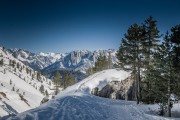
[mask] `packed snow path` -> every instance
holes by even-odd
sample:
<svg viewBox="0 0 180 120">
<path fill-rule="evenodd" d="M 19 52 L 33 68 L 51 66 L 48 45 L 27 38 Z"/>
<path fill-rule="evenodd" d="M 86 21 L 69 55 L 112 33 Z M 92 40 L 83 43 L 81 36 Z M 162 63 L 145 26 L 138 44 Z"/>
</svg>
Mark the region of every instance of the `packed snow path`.
<svg viewBox="0 0 180 120">
<path fill-rule="evenodd" d="M 93 89 L 91 88 L 97 87 L 101 88 L 106 84 L 103 84 L 109 82 L 114 78 L 118 78 L 115 80 L 123 80 L 129 76 L 129 73 L 125 72 L 126 71 L 111 70 L 107 70 L 95 74 L 72 86 L 67 88 L 67 89 L 62 92 L 54 99 L 34 109 L 18 114 L 15 116 L 7 118 L 3 118 L 3 120 L 168 120 L 168 118 L 164 118 L 147 114 L 144 110 L 140 108 L 141 106 L 136 105 L 136 102 L 133 102 L 121 100 L 114 100 L 106 98 L 102 98 L 89 94 L 89 92 Z"/>
<path fill-rule="evenodd" d="M 118 100 L 112 100 L 89 95 L 84 95 L 80 93 L 77 93 L 77 94 L 70 96 L 63 97 L 52 101 L 47 104 L 45 104 L 37 108 L 17 115 L 16 117 L 12 118 L 12 120 L 167 120 L 164 118 L 153 116 L 151 116 L 138 109 L 136 103 L 134 102 L 130 102 Z"/>
</svg>

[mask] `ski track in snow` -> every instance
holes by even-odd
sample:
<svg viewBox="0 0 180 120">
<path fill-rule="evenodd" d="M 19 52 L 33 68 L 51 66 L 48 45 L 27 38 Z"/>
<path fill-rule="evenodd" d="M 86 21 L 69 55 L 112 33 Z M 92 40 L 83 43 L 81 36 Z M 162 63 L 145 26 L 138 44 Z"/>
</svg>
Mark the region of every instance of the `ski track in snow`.
<svg viewBox="0 0 180 120">
<path fill-rule="evenodd" d="M 135 106 L 134 102 L 128 102 L 117 100 L 109 100 L 105 98 L 101 98 L 94 96 L 86 95 L 84 96 L 69 96 L 59 99 L 55 102 L 51 102 L 49 106 L 38 109 L 31 110 L 31 112 L 28 112 L 22 113 L 12 119 L 13 120 L 166 120 L 166 118 L 162 118 L 154 116 L 154 117 L 151 116 L 146 114 L 135 107 Z"/>
</svg>

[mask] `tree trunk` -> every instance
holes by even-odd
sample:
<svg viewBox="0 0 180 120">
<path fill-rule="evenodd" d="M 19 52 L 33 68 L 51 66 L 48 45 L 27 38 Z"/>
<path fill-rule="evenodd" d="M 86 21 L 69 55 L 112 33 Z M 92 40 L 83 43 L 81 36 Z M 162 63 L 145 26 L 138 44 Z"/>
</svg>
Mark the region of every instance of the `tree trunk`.
<svg viewBox="0 0 180 120">
<path fill-rule="evenodd" d="M 137 73 L 138 80 L 137 78 L 138 82 L 138 96 L 140 102 L 141 100 L 141 96 L 140 83 L 141 79 L 140 81 L 141 77 L 140 79 L 140 70 L 139 61 L 138 64 L 138 75 Z"/>
<path fill-rule="evenodd" d="M 171 70 L 171 61 L 170 57 L 171 59 L 171 55 L 169 52 L 169 74 L 170 78 L 168 80 L 168 117 L 171 117 L 171 110 L 172 104 L 170 100 L 171 98 L 171 78 L 172 80 L 171 72 L 172 68 Z"/>
<path fill-rule="evenodd" d="M 171 98 L 170 93 L 170 79 L 168 82 L 168 117 L 171 117 L 171 108 L 172 104 L 171 106 L 170 96 Z"/>
<path fill-rule="evenodd" d="M 138 105 L 139 103 L 138 90 L 138 84 L 137 73 L 135 63 L 134 64 L 134 69 L 133 73 L 135 84 L 135 95 L 137 103 Z"/>
<path fill-rule="evenodd" d="M 136 100 L 138 105 L 140 101 L 139 100 L 139 82 L 138 84 L 139 80 L 138 82 L 138 77 L 136 73 L 135 71 L 135 78 L 136 90 Z"/>
</svg>

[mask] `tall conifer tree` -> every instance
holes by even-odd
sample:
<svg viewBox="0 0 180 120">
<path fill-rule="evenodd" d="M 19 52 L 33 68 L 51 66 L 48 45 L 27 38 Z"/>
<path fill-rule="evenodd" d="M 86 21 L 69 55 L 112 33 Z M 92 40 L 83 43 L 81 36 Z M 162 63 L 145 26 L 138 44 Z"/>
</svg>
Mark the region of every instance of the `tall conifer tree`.
<svg viewBox="0 0 180 120">
<path fill-rule="evenodd" d="M 119 63 L 121 67 L 125 69 L 128 66 L 132 71 L 132 73 L 134 77 L 136 90 L 136 94 L 137 104 L 139 104 L 141 98 L 140 85 L 141 81 L 141 77 L 140 68 L 141 64 L 142 46 L 142 42 L 144 39 L 144 31 L 143 27 L 136 24 L 135 24 L 131 26 L 130 27 L 122 40 L 120 47 L 117 53 L 117 58 L 119 59 Z"/>
<path fill-rule="evenodd" d="M 144 91 L 148 91 L 149 97 L 147 101 L 148 104 L 150 102 L 151 88 L 152 78 L 151 80 L 148 76 L 147 78 L 148 73 L 149 75 L 150 65 L 153 59 L 154 52 L 157 50 L 159 39 L 162 36 L 159 33 L 159 31 L 156 24 L 157 23 L 156 19 L 155 21 L 151 15 L 149 18 L 144 21 L 143 26 L 145 32 L 144 36 L 143 47 L 143 65 L 145 69 L 145 78 L 143 82 L 143 83 L 147 85 L 142 85 L 147 87 L 143 88 Z"/>
</svg>

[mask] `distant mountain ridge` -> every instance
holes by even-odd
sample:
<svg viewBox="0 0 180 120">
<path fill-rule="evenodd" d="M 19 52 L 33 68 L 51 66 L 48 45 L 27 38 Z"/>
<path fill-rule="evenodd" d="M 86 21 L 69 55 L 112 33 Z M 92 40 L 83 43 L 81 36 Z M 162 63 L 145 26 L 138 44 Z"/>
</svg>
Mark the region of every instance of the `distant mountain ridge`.
<svg viewBox="0 0 180 120">
<path fill-rule="evenodd" d="M 103 55 L 107 56 L 107 58 L 110 54 L 112 58 L 112 62 L 115 63 L 117 62 L 117 59 L 115 54 L 116 52 L 117 51 L 113 49 L 105 50 L 87 51 L 89 50 L 78 50 L 67 53 L 42 53 L 44 52 L 37 53 L 33 53 L 26 50 L 20 49 L 8 49 L 8 50 L 13 56 L 21 61 L 25 64 L 29 66 L 35 70 L 39 70 L 38 71 L 42 70 L 46 72 L 48 72 L 56 70 L 68 70 L 81 71 L 82 73 L 86 73 L 86 70 L 91 67 L 93 67 L 96 60 L 98 56 Z"/>
<path fill-rule="evenodd" d="M 42 53 L 44 52 L 37 53 L 33 53 L 27 50 L 21 49 L 8 49 L 8 50 L 13 56 L 21 61 L 25 64 L 29 66 L 35 70 L 39 71 L 48 66 L 52 64 L 63 57 L 66 54 L 52 53 Z"/>
</svg>

